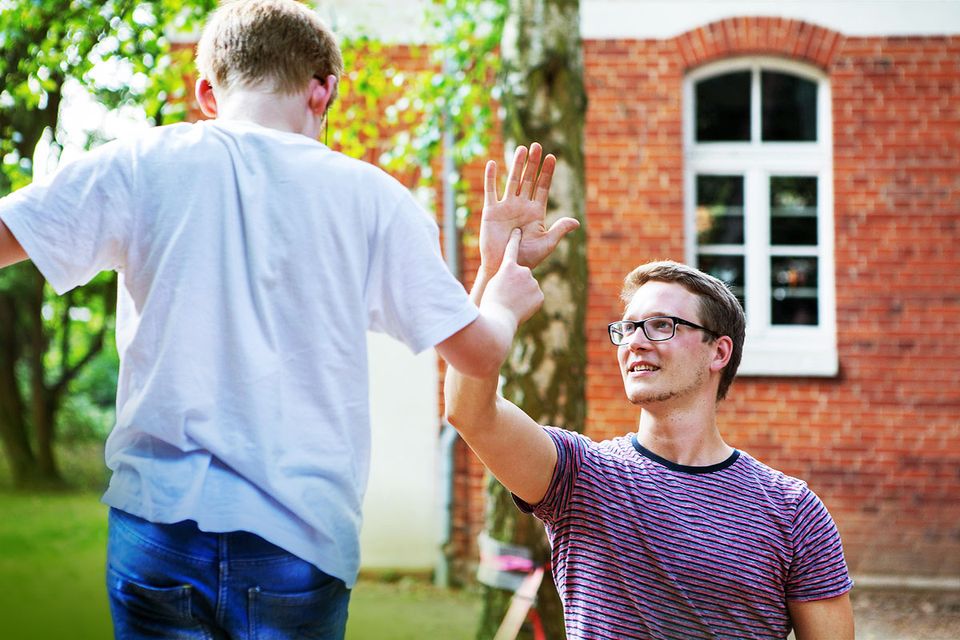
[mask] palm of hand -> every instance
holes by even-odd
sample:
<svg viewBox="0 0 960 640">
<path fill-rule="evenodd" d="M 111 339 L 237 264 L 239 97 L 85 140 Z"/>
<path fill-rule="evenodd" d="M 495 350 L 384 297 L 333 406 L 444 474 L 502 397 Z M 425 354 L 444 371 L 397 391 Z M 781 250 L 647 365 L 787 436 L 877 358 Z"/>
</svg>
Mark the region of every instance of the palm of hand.
<svg viewBox="0 0 960 640">
<path fill-rule="evenodd" d="M 549 154 L 541 161 L 542 148 L 535 142 L 530 148 L 528 161 L 526 147 L 518 147 L 508 178 L 504 196 L 498 199 L 496 183 L 497 168 L 495 161 L 488 162 L 484 176 L 485 196 L 479 239 L 482 269 L 491 275 L 499 269 L 503 255 L 513 229 L 520 228 L 522 232 L 517 262 L 521 265 L 532 269 L 542 262 L 553 250 L 562 237 L 580 225 L 573 218 L 562 218 L 548 228 L 545 223 L 548 195 L 557 158 Z"/>
<path fill-rule="evenodd" d="M 494 273 L 499 267 L 504 251 L 513 229 L 520 228 L 522 232 L 517 263 L 523 266 L 533 268 L 542 262 L 552 250 L 550 240 L 544 220 L 545 208 L 535 201 L 529 200 L 522 204 L 509 202 L 505 200 L 483 208 L 479 242 L 481 259 L 485 268 Z"/>
</svg>

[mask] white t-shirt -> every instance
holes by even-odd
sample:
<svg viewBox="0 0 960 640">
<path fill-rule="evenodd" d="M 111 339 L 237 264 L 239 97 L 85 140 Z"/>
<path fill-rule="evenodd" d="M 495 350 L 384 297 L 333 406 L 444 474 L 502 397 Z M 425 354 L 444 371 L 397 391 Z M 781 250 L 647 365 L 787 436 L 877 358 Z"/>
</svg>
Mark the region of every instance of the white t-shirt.
<svg viewBox="0 0 960 640">
<path fill-rule="evenodd" d="M 370 446 L 366 330 L 387 332 L 418 352 L 439 343 L 474 320 L 479 313 L 439 256 L 438 229 L 401 184 L 371 165 L 350 159 L 307 137 L 233 120 L 162 126 L 134 140 L 112 142 L 65 166 L 46 183 L 35 183 L 0 200 L 0 216 L 58 294 L 85 283 L 104 269 L 120 271 L 117 338 L 121 361 L 117 401 L 117 422 L 106 443 L 106 461 L 113 472 L 105 503 L 158 523 L 195 519 L 203 531 L 252 531 L 353 585 L 358 571 L 360 511 L 368 474 Z M 372 354 L 373 366 L 392 367 Z"/>
</svg>

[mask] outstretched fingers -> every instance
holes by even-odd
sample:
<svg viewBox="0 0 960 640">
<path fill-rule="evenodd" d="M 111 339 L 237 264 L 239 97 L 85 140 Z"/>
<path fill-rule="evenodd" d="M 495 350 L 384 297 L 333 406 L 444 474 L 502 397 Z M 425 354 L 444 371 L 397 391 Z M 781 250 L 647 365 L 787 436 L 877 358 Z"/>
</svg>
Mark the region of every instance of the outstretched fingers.
<svg viewBox="0 0 960 640">
<path fill-rule="evenodd" d="M 484 178 L 484 207 L 488 207 L 493 205 L 498 201 L 497 184 L 497 163 L 493 160 L 488 160 L 485 167 Z"/>
<path fill-rule="evenodd" d="M 533 199 L 546 207 L 550 188 L 557 163 L 556 157 L 552 154 L 549 154 L 544 158 Z"/>
<path fill-rule="evenodd" d="M 517 195 L 524 199 L 532 199 L 536 187 L 538 174 L 542 153 L 542 146 L 535 142 L 531 144 L 519 191 Z"/>
<path fill-rule="evenodd" d="M 521 182 L 528 153 L 526 146 L 518 146 L 515 152 L 512 166 L 508 175 L 506 188 L 505 197 L 514 196 L 519 194 Z"/>
</svg>

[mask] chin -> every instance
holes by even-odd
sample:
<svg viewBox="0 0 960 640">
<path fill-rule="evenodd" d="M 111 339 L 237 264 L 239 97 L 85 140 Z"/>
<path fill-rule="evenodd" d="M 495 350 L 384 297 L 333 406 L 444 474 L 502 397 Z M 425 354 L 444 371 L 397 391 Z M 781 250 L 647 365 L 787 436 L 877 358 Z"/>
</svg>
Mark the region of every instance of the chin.
<svg viewBox="0 0 960 640">
<path fill-rule="evenodd" d="M 660 391 L 649 389 L 636 389 L 626 391 L 627 398 L 632 404 L 642 406 L 667 401 L 677 396 L 677 393 L 673 391 Z"/>
</svg>

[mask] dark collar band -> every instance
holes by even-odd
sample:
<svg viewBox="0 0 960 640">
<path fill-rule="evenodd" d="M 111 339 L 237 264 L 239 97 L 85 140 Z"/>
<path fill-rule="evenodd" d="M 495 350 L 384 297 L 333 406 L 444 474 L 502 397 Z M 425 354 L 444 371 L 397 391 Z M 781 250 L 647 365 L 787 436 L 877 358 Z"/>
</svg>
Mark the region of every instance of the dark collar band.
<svg viewBox="0 0 960 640">
<path fill-rule="evenodd" d="M 721 462 L 712 465 L 702 466 L 697 466 L 681 465 L 666 459 L 652 452 L 641 445 L 638 440 L 636 434 L 632 434 L 631 440 L 634 447 L 641 455 L 654 462 L 674 471 L 692 474 L 702 474 L 720 471 L 729 467 L 740 457 L 740 451 L 735 449 L 727 459 Z"/>
</svg>

